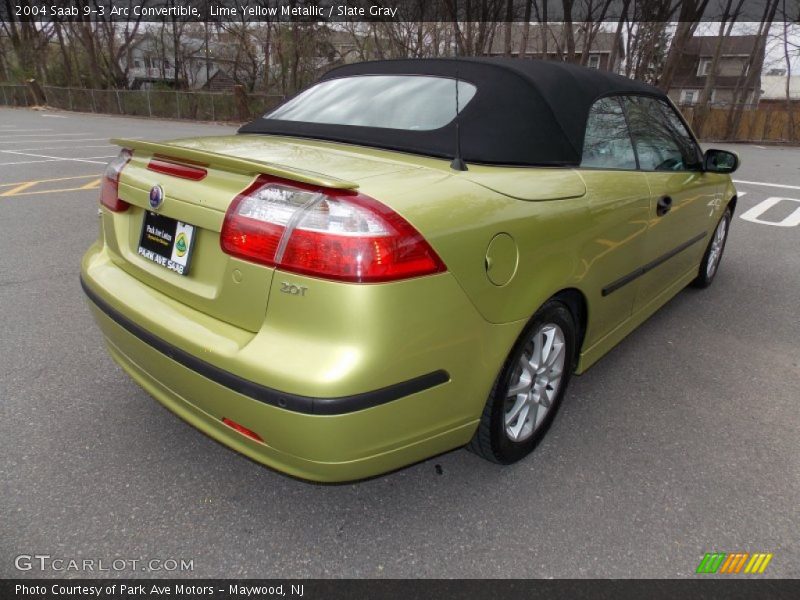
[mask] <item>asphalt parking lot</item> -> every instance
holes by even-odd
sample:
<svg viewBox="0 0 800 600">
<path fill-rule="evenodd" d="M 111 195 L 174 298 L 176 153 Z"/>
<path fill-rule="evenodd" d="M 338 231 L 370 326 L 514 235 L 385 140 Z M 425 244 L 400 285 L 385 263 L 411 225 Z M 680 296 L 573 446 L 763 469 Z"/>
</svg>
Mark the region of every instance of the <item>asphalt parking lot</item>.
<svg viewBox="0 0 800 600">
<path fill-rule="evenodd" d="M 0 108 L 0 456 L 0 577 L 89 576 L 93 573 L 14 568 L 17 555 L 45 554 L 64 559 L 192 559 L 192 572 L 111 571 L 94 575 L 232 577 L 692 577 L 705 552 L 770 552 L 774 556 L 764 576 L 800 578 L 800 148 L 735 145 L 744 163 L 735 176 L 741 197 L 720 273 L 708 291 L 685 290 L 586 374 L 573 380 L 567 399 L 548 436 L 532 457 L 503 469 L 460 449 L 377 479 L 347 485 L 315 485 L 295 480 L 258 465 L 207 438 L 157 404 L 112 362 L 92 321 L 78 282 L 79 258 L 96 237 L 99 178 L 105 163 L 117 154 L 108 137 L 168 138 L 233 132 L 228 126 Z"/>
</svg>

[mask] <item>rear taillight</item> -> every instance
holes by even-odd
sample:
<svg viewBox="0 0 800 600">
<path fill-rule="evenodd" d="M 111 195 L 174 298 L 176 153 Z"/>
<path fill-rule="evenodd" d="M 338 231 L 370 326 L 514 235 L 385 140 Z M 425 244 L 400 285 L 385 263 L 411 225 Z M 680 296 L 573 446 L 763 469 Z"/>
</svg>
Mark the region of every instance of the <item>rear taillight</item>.
<svg viewBox="0 0 800 600">
<path fill-rule="evenodd" d="M 227 211 L 221 234 L 221 248 L 230 255 L 297 273 L 343 281 L 363 283 L 391 281 L 442 272 L 445 266 L 432 248 L 408 222 L 389 208 L 368 196 L 350 191 L 316 187 L 262 175 L 248 188 L 236 197 Z"/>
<path fill-rule="evenodd" d="M 132 152 L 127 149 L 122 149 L 117 157 L 112 160 L 107 166 L 101 181 L 100 201 L 102 205 L 115 212 L 124 212 L 131 206 L 118 197 L 120 175 L 122 170 L 132 158 Z"/>
</svg>

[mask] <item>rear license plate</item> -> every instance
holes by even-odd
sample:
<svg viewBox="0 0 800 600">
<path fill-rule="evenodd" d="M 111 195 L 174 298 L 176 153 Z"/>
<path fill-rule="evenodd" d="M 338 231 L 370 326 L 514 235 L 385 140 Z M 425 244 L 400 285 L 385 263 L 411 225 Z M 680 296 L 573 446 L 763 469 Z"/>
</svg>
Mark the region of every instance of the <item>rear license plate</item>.
<svg viewBox="0 0 800 600">
<path fill-rule="evenodd" d="M 195 227 L 168 217 L 147 211 L 144 217 L 138 250 L 138 254 L 181 275 L 188 275 L 195 232 Z"/>
</svg>

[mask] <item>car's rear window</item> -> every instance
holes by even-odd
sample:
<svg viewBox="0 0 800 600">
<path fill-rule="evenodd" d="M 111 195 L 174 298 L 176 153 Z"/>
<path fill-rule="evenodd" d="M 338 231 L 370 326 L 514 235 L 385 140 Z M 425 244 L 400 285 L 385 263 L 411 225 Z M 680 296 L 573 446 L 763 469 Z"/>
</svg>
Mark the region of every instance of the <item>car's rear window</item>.
<svg viewBox="0 0 800 600">
<path fill-rule="evenodd" d="M 306 90 L 271 112 L 267 113 L 263 118 L 289 121 L 424 131 L 438 129 L 450 123 L 456 117 L 456 80 L 446 77 L 402 75 L 367 75 L 339 78 L 321 82 Z M 477 86 L 459 79 L 458 84 L 459 113 L 475 95 Z"/>
</svg>

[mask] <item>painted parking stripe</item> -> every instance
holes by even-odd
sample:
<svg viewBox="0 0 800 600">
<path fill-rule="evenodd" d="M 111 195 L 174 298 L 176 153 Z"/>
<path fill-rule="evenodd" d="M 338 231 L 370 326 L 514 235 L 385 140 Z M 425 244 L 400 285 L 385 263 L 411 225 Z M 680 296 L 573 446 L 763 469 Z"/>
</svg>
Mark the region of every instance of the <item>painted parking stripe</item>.
<svg viewBox="0 0 800 600">
<path fill-rule="evenodd" d="M 12 183 L 4 183 L 0 184 L 0 187 L 8 187 L 17 186 L 25 184 L 32 184 L 47 183 L 59 181 L 63 181 L 81 179 L 88 179 L 96 176 L 96 174 L 86 174 L 88 175 L 83 175 L 62 177 L 49 179 L 21 181 Z"/>
<path fill-rule="evenodd" d="M 104 141 L 108 142 L 109 138 L 107 137 L 102 137 L 100 138 L 92 138 L 70 139 L 61 140 L 57 139 L 49 140 L 23 140 L 17 141 L 17 143 L 24 144 L 49 143 L 54 142 L 67 143 L 71 143 L 93 141 Z M 141 136 L 129 136 L 125 139 L 141 139 Z"/>
<path fill-rule="evenodd" d="M 6 134 L 7 133 L 11 133 L 15 134 L 20 133 L 31 132 L 52 131 L 52 128 L 39 128 L 37 129 L 6 129 L 0 133 Z"/>
<path fill-rule="evenodd" d="M 19 185 L 15 187 L 0 194 L 0 196 L 6 197 L 7 196 L 12 196 L 19 192 L 21 192 L 37 184 L 37 182 L 33 181 L 31 182 L 26 182 Z"/>
<path fill-rule="evenodd" d="M 732 180 L 735 184 L 757 185 L 761 186 L 782 188 L 787 189 L 800 190 L 800 186 L 791 185 L 774 183 L 753 181 L 741 180 Z"/>
<path fill-rule="evenodd" d="M 52 162 L 56 162 L 60 159 L 48 159 L 44 160 L 20 161 L 12 162 L 8 162 L 0 163 L 0 167 L 6 166 L 23 165 L 42 163 Z"/>
<path fill-rule="evenodd" d="M 780 221 L 773 221 L 759 218 L 763 214 L 776 205 L 785 201 L 787 202 L 800 204 L 800 199 L 780 197 L 770 197 L 751 208 L 740 216 L 741 219 L 755 223 L 780 227 L 795 227 L 800 225 L 800 206 L 798 206 L 787 216 Z"/>
<path fill-rule="evenodd" d="M 1 152 L 5 154 L 13 154 L 22 156 L 26 156 L 34 158 L 67 161 L 82 162 L 98 164 L 105 164 L 107 161 L 92 160 L 92 158 L 112 158 L 115 156 L 101 157 L 94 157 L 85 159 L 77 158 L 69 158 L 47 155 L 35 154 L 23 152 L 7 150 L 2 150 Z"/>
<path fill-rule="evenodd" d="M 101 178 L 96 178 L 91 181 L 81 186 L 48 190 L 20 191 L 13 190 L 17 193 L 8 193 L 0 194 L 0 197 L 10 196 L 11 197 L 37 195 L 60 193 L 66 192 L 91 190 L 99 188 L 101 183 Z"/>
<path fill-rule="evenodd" d="M 91 190 L 96 189 L 100 186 L 102 179 L 95 174 L 88 175 L 74 176 L 57 178 L 40 180 L 35 180 L 5 184 L 0 184 L 0 187 L 6 187 L 10 188 L 0 193 L 0 197 L 10 197 L 34 195 L 48 194 L 65 192 Z M 66 188 L 50 189 L 42 190 L 30 189 L 40 184 L 46 184 L 56 182 L 74 181 L 78 180 L 75 185 Z M 83 181 L 87 181 L 84 183 L 79 183 Z"/>
<path fill-rule="evenodd" d="M 34 160 L 4 162 L 0 163 L 0 167 L 9 166 L 34 164 L 43 163 L 65 161 L 75 161 L 106 165 L 109 159 L 114 157 L 117 155 L 108 155 L 110 156 L 98 157 L 88 157 L 82 160 L 69 158 L 58 158 Z M 100 158 L 105 159 L 100 161 L 90 160 L 92 158 Z"/>
<path fill-rule="evenodd" d="M 110 148 L 115 146 L 109 144 L 103 144 L 99 145 L 82 145 L 77 147 L 73 145 L 74 146 L 54 146 L 44 147 L 22 148 L 14 149 L 19 152 L 45 150 L 50 150 L 54 149 L 59 150 L 65 149 L 70 150 L 75 150 L 93 148 Z"/>
<path fill-rule="evenodd" d="M 7 140 L 7 138 L 36 138 L 40 137 L 53 138 L 73 136 L 84 136 L 90 133 L 88 132 L 83 132 L 81 133 L 63 133 L 41 134 L 32 134 L 10 135 L 4 135 L 3 139 L 0 143 L 6 144 L 19 143 L 17 139 L 11 140 Z M 26 141 L 25 139 L 20 141 Z"/>
</svg>

